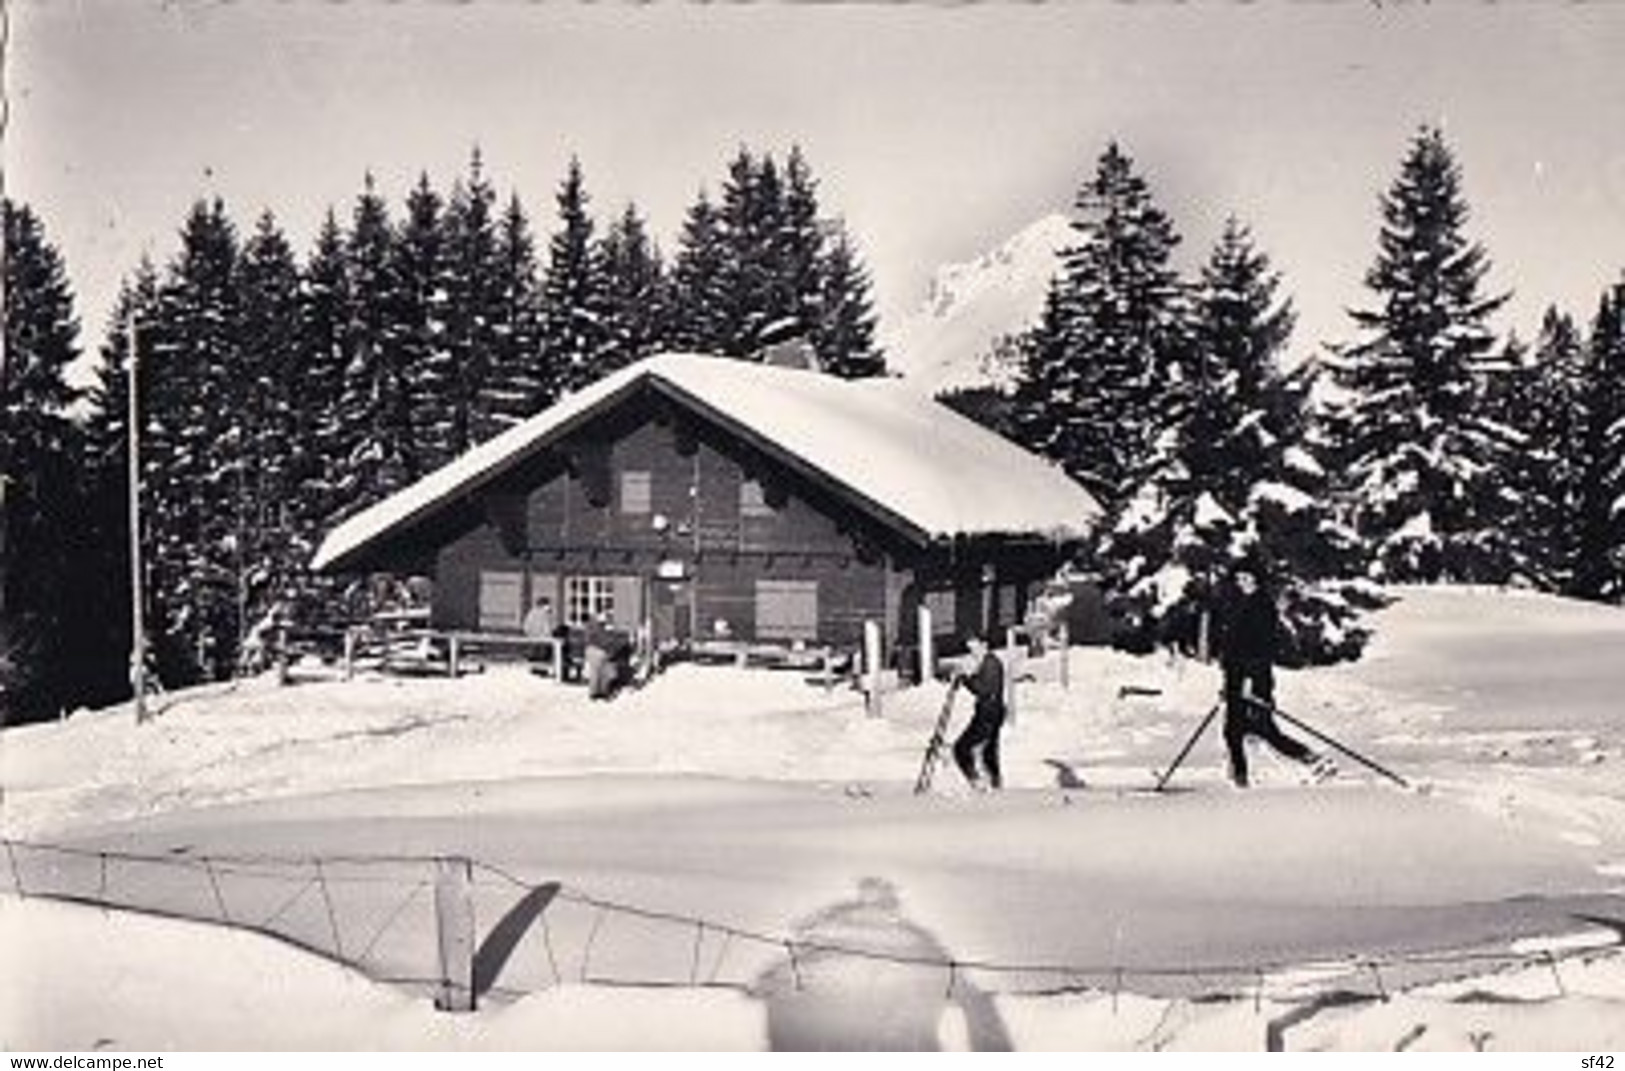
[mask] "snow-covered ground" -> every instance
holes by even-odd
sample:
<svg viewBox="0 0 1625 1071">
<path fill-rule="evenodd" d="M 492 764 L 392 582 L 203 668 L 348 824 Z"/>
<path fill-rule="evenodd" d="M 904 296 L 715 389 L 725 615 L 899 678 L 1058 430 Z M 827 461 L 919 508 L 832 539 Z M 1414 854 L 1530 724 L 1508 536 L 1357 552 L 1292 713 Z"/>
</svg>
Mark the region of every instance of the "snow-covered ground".
<svg viewBox="0 0 1625 1071">
<path fill-rule="evenodd" d="M 1304 1001 L 1352 984 L 1334 953 L 1390 955 L 1576 932 L 1594 943 L 1611 931 L 1564 915 L 1574 907 L 1611 919 L 1625 917 L 1625 752 L 1613 698 L 1625 691 L 1625 613 L 1515 592 L 1413 590 L 1380 616 L 1371 656 L 1357 665 L 1280 674 L 1280 706 L 1426 790 L 1403 793 L 1347 757 L 1330 785 L 1304 787 L 1296 770 L 1259 756 L 1260 787 L 1245 795 L 1226 788 L 1217 731 L 1208 733 L 1164 797 L 1143 793 L 1215 701 L 1217 672 L 1199 664 L 1074 649 L 1063 687 L 1058 656 L 1020 662 L 1015 720 L 1005 736 L 1006 795 L 969 798 L 946 767 L 931 799 L 909 793 L 943 689 L 898 691 L 870 718 L 856 693 L 780 672 L 686 665 L 607 705 L 508 667 L 454 680 L 365 676 L 345 683 L 307 666 L 290 688 L 263 679 L 160 699 L 157 719 L 137 729 L 127 707 L 0 733 L 3 828 L 7 837 L 157 851 L 306 853 L 463 851 L 633 903 L 769 932 L 789 932 L 868 876 L 897 881 L 905 918 L 963 961 L 1164 964 L 1219 961 L 1269 963 L 1264 991 L 1230 1002 L 1191 1001 L 1156 985 L 1043 997 L 973 975 L 1008 1043 L 1020 1048 L 1260 1047 L 1271 1022 L 1289 1048 L 1617 1047 L 1625 987 L 1617 953 L 1563 960 L 1560 976 L 1543 966 L 1407 989 L 1390 1000 L 1320 1008 Z M 324 1047 L 761 1048 L 781 1035 L 769 990 L 549 986 L 467 1017 L 436 1015 L 423 1001 L 257 935 L 32 900 L 0 900 L 0 943 L 36 984 L 0 988 L 0 1043 L 13 1047 Z M 77 1015 L 58 1014 L 57 1002 L 109 991 L 166 959 L 197 995 L 110 1007 L 86 996 Z M 983 1012 L 949 1002 L 930 1026 L 938 1045 L 981 1044 Z M 1518 999 L 1459 999 L 1475 989 Z"/>
</svg>

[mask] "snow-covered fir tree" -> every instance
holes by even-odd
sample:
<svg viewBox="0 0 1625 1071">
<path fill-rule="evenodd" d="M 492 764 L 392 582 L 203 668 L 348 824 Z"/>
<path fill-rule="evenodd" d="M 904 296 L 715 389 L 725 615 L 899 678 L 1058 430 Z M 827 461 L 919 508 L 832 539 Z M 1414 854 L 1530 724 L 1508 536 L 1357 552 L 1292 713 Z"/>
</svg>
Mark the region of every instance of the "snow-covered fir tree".
<svg viewBox="0 0 1625 1071">
<path fill-rule="evenodd" d="M 573 158 L 555 199 L 561 228 L 551 236 L 543 281 L 541 347 L 545 364 L 552 377 L 550 400 L 588 385 L 602 375 L 602 363 L 607 347 L 602 280 L 593 223 L 587 211 L 588 200 L 580 162 Z"/>
<path fill-rule="evenodd" d="M 312 535 L 329 522 L 343 503 L 348 472 L 349 437 L 344 424 L 343 394 L 349 362 L 349 311 L 351 302 L 345 234 L 331 209 L 326 215 L 302 277 L 299 334 L 302 363 L 301 404 L 294 409 L 295 431 L 289 444 L 291 473 L 295 489 L 289 505 L 295 514 L 294 524 L 300 531 Z"/>
<path fill-rule="evenodd" d="M 428 472 L 457 454 L 457 371 L 448 336 L 448 306 L 451 299 L 446 251 L 446 226 L 440 195 L 434 190 L 426 173 L 422 173 L 406 197 L 405 213 L 393 242 L 393 282 L 398 302 L 397 347 L 407 386 L 409 419 L 420 468 Z"/>
<path fill-rule="evenodd" d="M 783 190 L 777 166 L 769 155 L 759 159 L 744 147 L 729 164 L 720 207 L 721 237 L 726 256 L 722 266 L 721 291 L 725 296 L 723 349 L 728 356 L 749 357 L 762 352 L 767 346 L 803 333 L 798 306 L 787 282 L 778 277 L 787 249 L 781 225 L 784 217 Z"/>
<path fill-rule="evenodd" d="M 1183 289 L 1169 259 L 1180 240 L 1168 216 L 1155 204 L 1148 185 L 1116 142 L 1098 160 L 1096 172 L 1077 194 L 1073 223 L 1078 243 L 1063 253 L 1061 269 L 1052 284 L 1042 318 L 1023 343 L 1024 360 L 1016 392 L 1017 428 L 1024 445 L 1059 462 L 1113 513 L 1123 507 L 1144 476 L 1159 435 L 1175 420 L 1183 340 Z"/>
<path fill-rule="evenodd" d="M 71 697 L 67 609 L 62 600 L 63 585 L 71 578 L 82 489 L 77 466 L 80 439 L 68 412 L 79 396 L 64 374 L 79 355 L 78 324 L 63 261 L 31 207 L 5 199 L 0 205 L 4 220 L 4 355 L 0 362 L 0 724 L 55 714 Z"/>
<path fill-rule="evenodd" d="M 605 372 L 624 366 L 661 348 L 671 333 L 670 295 L 659 252 L 635 206 L 629 204 L 618 218 L 609 225 L 599 247 L 607 339 Z"/>
<path fill-rule="evenodd" d="M 1515 497 L 1505 522 L 1514 571 L 1509 579 L 1549 591 L 1565 591 L 1571 582 L 1578 535 L 1572 523 L 1579 445 L 1577 441 L 1584 362 L 1584 336 L 1571 317 L 1552 307 L 1545 312 L 1535 346 L 1509 343 L 1509 369 L 1491 379 L 1485 400 L 1488 412 L 1502 425 L 1520 430 L 1525 445 L 1510 458 L 1504 479 Z"/>
<path fill-rule="evenodd" d="M 131 642 L 128 475 L 129 452 L 129 356 L 133 332 L 139 334 L 139 325 L 152 322 L 157 305 L 158 275 L 151 262 L 143 258 L 135 273 L 121 285 L 86 396 L 83 466 L 88 498 L 86 552 L 79 560 L 75 571 L 83 581 L 83 595 L 69 597 L 70 605 L 94 605 L 94 612 L 76 614 L 78 647 L 73 658 L 84 685 L 84 703 L 94 707 L 129 697 Z M 151 382 L 150 369 L 142 368 L 144 382 Z"/>
<path fill-rule="evenodd" d="M 819 271 L 821 294 L 812 331 L 811 340 L 824 371 L 845 378 L 862 378 L 886 374 L 885 358 L 874 342 L 875 324 L 868 276 L 844 227 L 836 227 Z"/>
<path fill-rule="evenodd" d="M 444 344 L 450 362 L 450 395 L 444 400 L 450 420 L 447 456 L 456 456 L 494 430 L 494 423 L 483 410 L 485 393 L 501 346 L 500 328 L 503 320 L 497 265 L 496 192 L 485 175 L 479 152 L 474 151 L 467 178 L 456 183 L 447 205 L 444 222 L 445 287 L 447 291 Z"/>
<path fill-rule="evenodd" d="M 353 210 L 352 225 L 346 237 L 345 258 L 347 285 L 345 350 L 348 361 L 343 382 L 342 421 L 346 442 L 340 511 L 352 513 L 400 489 L 420 470 L 411 421 L 411 384 L 401 345 L 400 300 L 394 269 L 393 235 L 387 205 L 369 173 Z"/>
<path fill-rule="evenodd" d="M 1579 456 L 1574 466 L 1573 525 L 1577 537 L 1568 592 L 1582 598 L 1617 602 L 1625 597 L 1625 281 L 1621 281 L 1601 297 L 1585 352 L 1580 388 L 1576 393 L 1579 402 L 1574 441 Z"/>
<path fill-rule="evenodd" d="M 1396 181 L 1383 198 L 1378 257 L 1364 279 L 1377 306 L 1351 312 L 1365 338 L 1338 349 L 1328 362 L 1336 384 L 1347 394 L 1346 403 L 1330 418 L 1329 437 L 1337 446 L 1335 468 L 1352 525 L 1374 549 L 1373 575 L 1387 581 L 1505 581 L 1515 569 L 1506 523 L 1516 505 L 1505 478 L 1510 451 L 1522 445 L 1520 434 L 1493 420 L 1487 399 L 1489 377 L 1504 371 L 1504 352 L 1487 324 L 1509 295 L 1484 295 L 1480 289 L 1490 265 L 1485 250 L 1462 234 L 1469 215 L 1459 168 L 1439 129 L 1423 128 L 1414 138 Z"/>
<path fill-rule="evenodd" d="M 727 253 L 722 240 L 722 226 L 719 213 L 703 189 L 686 214 L 671 275 L 671 317 L 669 340 L 673 348 L 690 352 L 720 354 L 726 352 L 728 295 L 723 290 Z"/>
<path fill-rule="evenodd" d="M 834 296 L 828 292 L 829 257 L 832 251 L 830 237 L 835 225 L 820 220 L 816 181 L 799 146 L 792 146 L 784 167 L 780 207 L 775 214 L 771 261 L 776 291 L 775 303 L 783 305 L 786 318 L 795 321 L 794 332 L 816 345 L 827 317 L 826 307 L 834 307 L 849 295 Z M 867 279 L 862 276 L 849 238 L 842 234 L 847 284 L 859 291 L 850 298 L 860 301 L 867 298 Z M 827 369 L 829 359 L 840 355 L 817 350 Z M 830 324 L 831 339 L 840 328 Z"/>
<path fill-rule="evenodd" d="M 1114 609 L 1141 646 L 1160 640 L 1199 647 L 1202 614 L 1211 593 L 1238 560 L 1264 567 L 1280 602 L 1288 634 L 1283 660 L 1300 663 L 1332 661 L 1357 656 L 1368 634 L 1356 622 L 1364 600 L 1353 602 L 1341 579 L 1354 576 L 1361 562 L 1357 540 L 1333 519 L 1325 475 L 1308 435 L 1308 400 L 1315 370 L 1305 364 L 1289 370 L 1283 363 L 1295 320 L 1290 301 L 1278 296 L 1280 280 L 1243 225 L 1231 219 L 1215 247 L 1195 288 L 1178 423 L 1160 439 L 1150 476 L 1112 525 L 1101 545 L 1098 559 L 1106 566 Z"/>
<path fill-rule="evenodd" d="M 870 282 L 850 236 L 841 224 L 820 217 L 816 181 L 800 148 L 793 148 L 782 168 L 772 155 L 741 148 L 728 165 L 718 204 L 702 192 L 686 217 L 672 274 L 673 309 L 670 342 L 678 348 L 758 360 L 773 346 L 798 339 L 813 347 L 825 369 L 848 378 L 884 373 L 884 358 L 875 346 Z"/>
<path fill-rule="evenodd" d="M 153 631 L 161 676 L 167 686 L 228 677 L 233 671 L 244 618 L 239 583 L 241 559 L 237 533 L 237 504 L 245 472 L 238 461 L 247 433 L 236 407 L 241 367 L 237 326 L 239 245 L 236 230 L 220 200 L 195 202 L 182 230 L 180 253 L 168 267 L 161 284 L 154 321 L 140 333 L 141 359 L 150 363 L 150 379 L 142 400 L 143 545 L 150 568 L 154 614 Z"/>
<path fill-rule="evenodd" d="M 535 245 L 527 216 L 517 196 L 511 196 L 498 225 L 492 263 L 494 314 L 493 332 L 495 339 L 489 375 L 481 395 L 478 438 L 485 439 L 539 411 L 546 404 L 551 377 L 543 363 L 541 332 L 541 301 Z"/>
<path fill-rule="evenodd" d="M 270 212 L 265 212 L 242 250 L 237 274 L 239 353 L 236 408 L 242 430 L 236 463 L 239 467 L 235 493 L 238 586 L 248 628 L 291 597 L 312 549 L 291 503 L 297 492 L 297 459 L 292 446 L 300 429 L 297 410 L 306 404 L 305 351 L 301 343 L 301 272 L 292 248 Z M 254 661 L 263 658 L 263 645 L 255 644 Z"/>
</svg>

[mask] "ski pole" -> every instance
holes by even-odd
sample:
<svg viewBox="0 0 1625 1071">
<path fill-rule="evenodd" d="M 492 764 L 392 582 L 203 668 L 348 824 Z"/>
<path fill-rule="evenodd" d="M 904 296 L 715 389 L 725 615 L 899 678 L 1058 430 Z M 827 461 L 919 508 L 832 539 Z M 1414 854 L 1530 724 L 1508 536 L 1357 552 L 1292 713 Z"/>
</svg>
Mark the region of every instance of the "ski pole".
<svg viewBox="0 0 1625 1071">
<path fill-rule="evenodd" d="M 1394 782 L 1404 788 L 1410 788 L 1409 783 L 1401 776 L 1309 725 L 1300 719 L 1256 699 L 1249 700 L 1262 709 L 1285 720 L 1294 726 L 1310 734 L 1319 740 Z"/>
<path fill-rule="evenodd" d="M 1160 775 L 1154 790 L 1161 792 L 1196 744 L 1209 725 L 1217 715 L 1221 705 L 1216 703 L 1205 716 L 1166 771 Z"/>
</svg>

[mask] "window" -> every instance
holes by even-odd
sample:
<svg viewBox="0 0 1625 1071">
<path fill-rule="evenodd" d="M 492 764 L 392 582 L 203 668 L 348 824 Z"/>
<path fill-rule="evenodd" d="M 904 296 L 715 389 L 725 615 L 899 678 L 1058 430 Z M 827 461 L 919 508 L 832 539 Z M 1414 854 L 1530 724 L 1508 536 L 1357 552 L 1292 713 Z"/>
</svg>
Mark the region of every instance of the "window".
<svg viewBox="0 0 1625 1071">
<path fill-rule="evenodd" d="M 772 517 L 776 511 L 768 504 L 763 486 L 759 480 L 745 479 L 740 483 L 740 512 L 742 517 Z"/>
<path fill-rule="evenodd" d="M 523 613 L 523 574 L 519 572 L 482 571 L 479 576 L 478 621 L 480 631 L 507 631 L 520 629 Z"/>
<path fill-rule="evenodd" d="M 603 613 L 615 613 L 615 586 L 613 578 L 594 576 L 570 576 L 565 580 L 565 622 L 572 625 L 584 625 Z"/>
<path fill-rule="evenodd" d="M 757 579 L 755 587 L 755 631 L 757 639 L 816 641 L 818 632 L 818 585 L 816 581 Z"/>
<path fill-rule="evenodd" d="M 651 512 L 651 474 L 647 471 L 626 471 L 621 474 L 621 513 L 626 514 L 647 514 Z"/>
<path fill-rule="evenodd" d="M 924 594 L 923 604 L 931 613 L 933 635 L 950 634 L 956 632 L 956 592 L 951 591 L 930 591 Z"/>
</svg>

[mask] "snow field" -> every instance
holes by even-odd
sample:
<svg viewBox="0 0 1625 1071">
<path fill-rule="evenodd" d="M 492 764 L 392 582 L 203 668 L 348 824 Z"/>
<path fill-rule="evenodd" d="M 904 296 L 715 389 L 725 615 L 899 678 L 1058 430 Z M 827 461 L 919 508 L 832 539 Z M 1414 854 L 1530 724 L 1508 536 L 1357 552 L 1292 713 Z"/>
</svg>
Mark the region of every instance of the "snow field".
<svg viewBox="0 0 1625 1071">
<path fill-rule="evenodd" d="M 762 1051 L 768 1047 L 769 1006 L 763 999 L 733 988 L 638 989 L 565 983 L 511 1002 L 489 1001 L 474 1013 L 458 1016 L 265 937 L 236 930 L 61 903 L 0 897 L 0 940 L 12 964 L 25 964 L 32 985 L 6 987 L 0 1001 L 0 1047 L 11 1051 L 166 1050 L 525 1050 Z M 1548 968 L 1535 967 L 1322 1008 L 1300 999 L 1265 998 L 1196 1003 L 1100 991 L 992 998 L 1016 1051 L 1255 1051 L 1265 1047 L 1273 1022 L 1284 1047 L 1296 1050 L 1528 1051 L 1549 1048 L 1554 1038 L 1570 1049 L 1617 1050 L 1625 1040 L 1625 962 L 1618 954 L 1562 960 L 1560 993 Z M 936 1021 L 936 1042 L 947 1051 L 969 1047 L 964 1006 L 948 1002 Z M 95 999 L 65 1000 L 67 994 L 95 994 Z"/>
<path fill-rule="evenodd" d="M 1268 942 L 1294 902 L 1382 904 L 1467 918 L 1522 896 L 1625 893 L 1625 770 L 1614 699 L 1625 685 L 1623 613 L 1514 592 L 1414 590 L 1380 615 L 1372 656 L 1356 665 L 1278 674 L 1281 707 L 1405 775 L 1420 791 L 1398 792 L 1344 756 L 1333 782 L 1305 790 L 1299 768 L 1260 753 L 1254 791 L 1229 790 L 1216 726 L 1196 747 L 1164 796 L 1144 792 L 1217 700 L 1218 672 L 1187 661 L 1074 648 L 1064 689 L 1057 657 L 1015 661 L 1016 707 L 1004 744 L 1009 793 L 972 797 L 946 760 L 927 799 L 908 793 L 943 696 L 941 684 L 887 694 L 877 719 L 848 687 L 827 692 L 798 674 L 684 665 L 609 704 L 504 666 L 463 678 L 310 679 L 283 689 L 267 678 L 160 698 L 156 720 L 137 729 L 127 707 L 0 733 L 0 828 L 8 837 L 72 840 L 131 822 L 229 838 L 238 806 L 246 817 L 284 804 L 334 829 L 375 819 L 442 818 L 454 797 L 489 843 L 568 828 L 582 793 L 633 816 L 671 809 L 670 851 L 638 876 L 591 868 L 570 874 L 584 889 L 771 929 L 850 892 L 854 878 L 887 873 L 903 888 L 910 915 L 968 960 L 1055 941 L 1053 883 L 1090 880 L 1105 945 L 1068 945 L 1066 962 L 1127 962 L 1157 941 L 1200 948 L 1201 914 L 1154 891 L 1202 889 L 1235 926 L 1233 940 Z M 58 1014 L 58 1001 L 89 1006 L 165 958 L 191 971 L 222 956 L 173 940 L 260 942 L 310 967 L 304 954 L 254 935 L 110 913 L 42 923 L 39 912 L 69 909 L 30 900 L 0 912 L 7 956 L 25 930 L 84 953 L 20 959 L 49 984 L 2 987 L 6 1044 L 95 1045 L 93 1016 L 117 1047 L 303 1047 L 523 1047 L 763 1048 L 763 1007 L 734 990 L 553 986 L 470 1019 L 432 1015 L 420 1001 L 343 971 L 329 1012 L 260 969 L 198 980 L 200 1017 L 181 1016 L 187 1001 L 131 995 L 128 1016 Z M 1618 1047 L 1619 960 L 1563 960 L 1560 995 L 1546 967 L 1501 972 L 1450 990 L 1389 978 L 1392 1000 L 1323 1008 L 1278 1027 L 1290 1048 Z M 1311 996 L 1351 982 L 1344 964 L 1270 977 L 1260 999 L 1210 1003 L 1142 993 L 991 997 L 1020 1048 L 1259 1047 L 1272 1018 L 1299 1016 Z M 768 822 L 845 806 L 852 821 L 828 829 L 792 823 L 775 839 L 796 869 L 800 895 L 763 898 L 767 870 L 687 903 L 655 874 L 685 857 L 699 881 L 726 860 L 696 857 L 681 820 L 690 807 Z M 935 1028 L 939 1043 L 961 1048 L 975 1030 L 950 1005 Z M 680 1036 L 628 1028 L 644 1010 L 699 1032 Z M 85 932 L 91 920 L 161 928 L 150 936 Z M 260 979 L 291 1009 L 279 1022 L 261 1015 Z M 594 1035 L 593 1000 L 621 1010 Z M 987 882 L 965 886 L 959 873 L 986 873 Z M 103 968 L 114 946 L 131 956 Z"/>
</svg>

